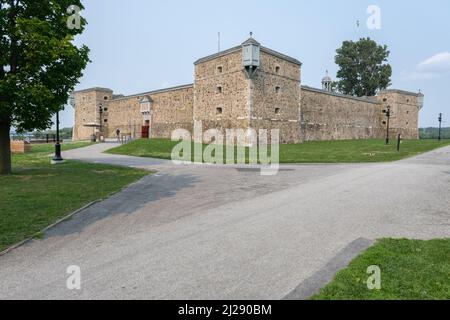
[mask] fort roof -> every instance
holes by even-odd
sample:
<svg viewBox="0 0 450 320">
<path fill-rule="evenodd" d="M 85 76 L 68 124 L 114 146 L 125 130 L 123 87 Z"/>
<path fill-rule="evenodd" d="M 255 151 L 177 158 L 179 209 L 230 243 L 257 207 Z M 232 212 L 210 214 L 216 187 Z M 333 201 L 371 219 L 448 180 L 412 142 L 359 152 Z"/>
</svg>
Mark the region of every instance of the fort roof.
<svg viewBox="0 0 450 320">
<path fill-rule="evenodd" d="M 194 65 L 198 65 L 198 64 L 213 60 L 214 59 L 242 50 L 242 45 L 251 43 L 259 45 L 259 42 L 252 38 L 250 38 L 240 45 L 205 57 L 201 58 L 194 62 Z M 271 49 L 261 46 L 261 52 L 263 52 L 279 58 L 290 62 L 297 65 L 301 66 L 303 64 L 300 61 L 287 55 L 283 54 Z"/>
<path fill-rule="evenodd" d="M 371 103 L 374 103 L 378 104 L 379 102 L 377 98 L 375 97 L 358 97 L 352 96 L 330 91 L 320 89 L 302 85 L 302 87 L 301 85 L 302 90 L 306 90 L 315 92 L 319 93 L 338 97 L 360 101 Z"/>
<path fill-rule="evenodd" d="M 74 93 L 80 93 L 92 91 L 108 92 L 112 92 L 114 91 L 108 88 L 96 87 L 93 88 L 84 89 L 80 90 L 74 91 Z"/>
<path fill-rule="evenodd" d="M 379 93 L 396 93 L 405 95 L 409 95 L 418 97 L 422 93 L 417 93 L 409 91 L 402 90 L 396 89 L 385 89 L 387 90 L 383 90 Z"/>
<path fill-rule="evenodd" d="M 115 99 L 113 100 L 119 100 L 132 98 L 136 97 L 137 98 L 142 96 L 156 94 L 174 91 L 179 90 L 188 89 L 193 87 L 193 84 L 188 84 L 186 85 L 182 85 L 174 87 L 167 88 L 151 91 L 146 92 L 127 96 L 122 96 Z"/>
</svg>

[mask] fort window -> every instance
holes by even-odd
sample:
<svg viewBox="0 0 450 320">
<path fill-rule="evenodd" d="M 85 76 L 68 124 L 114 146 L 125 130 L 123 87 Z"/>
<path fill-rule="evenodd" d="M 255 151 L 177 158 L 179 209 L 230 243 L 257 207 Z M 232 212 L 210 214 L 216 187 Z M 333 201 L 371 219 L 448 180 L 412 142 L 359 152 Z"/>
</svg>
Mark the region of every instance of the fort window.
<svg viewBox="0 0 450 320">
<path fill-rule="evenodd" d="M 387 100 L 387 98 L 385 98 L 384 97 L 383 102 L 386 102 Z"/>
<path fill-rule="evenodd" d="M 223 114 L 223 108 L 219 107 L 216 109 L 216 113 L 219 115 Z"/>
<path fill-rule="evenodd" d="M 388 123 L 385 121 L 382 122 L 384 126 L 385 125 Z"/>
<path fill-rule="evenodd" d="M 108 100 L 108 97 L 106 96 L 104 96 L 104 100 Z"/>
<path fill-rule="evenodd" d="M 223 67 L 222 66 L 218 66 L 217 68 L 217 72 L 220 74 L 223 73 Z"/>
<path fill-rule="evenodd" d="M 104 108 L 103 111 L 106 112 L 108 111 L 108 108 Z"/>
<path fill-rule="evenodd" d="M 281 89 L 281 87 L 280 86 L 276 86 L 275 88 L 275 92 L 278 93 L 280 93 Z"/>
<path fill-rule="evenodd" d="M 224 91 L 223 90 L 222 86 L 217 86 L 216 93 L 220 94 Z"/>
<path fill-rule="evenodd" d="M 382 113 L 386 114 L 384 113 L 388 112 L 386 110 L 382 110 Z"/>
<path fill-rule="evenodd" d="M 108 119 L 104 119 L 104 123 L 107 123 L 108 121 Z"/>
<path fill-rule="evenodd" d="M 278 74 L 280 73 L 280 66 L 276 66 L 275 69 L 275 73 Z"/>
<path fill-rule="evenodd" d="M 276 115 L 280 114 L 281 110 L 280 108 L 275 108 L 275 114 L 278 114 Z"/>
</svg>

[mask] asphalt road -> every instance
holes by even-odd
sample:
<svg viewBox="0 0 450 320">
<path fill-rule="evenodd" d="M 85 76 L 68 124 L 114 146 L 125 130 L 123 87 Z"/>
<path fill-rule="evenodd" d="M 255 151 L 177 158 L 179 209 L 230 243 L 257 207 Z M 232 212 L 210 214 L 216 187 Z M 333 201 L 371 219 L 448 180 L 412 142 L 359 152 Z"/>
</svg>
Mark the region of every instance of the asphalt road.
<svg viewBox="0 0 450 320">
<path fill-rule="evenodd" d="M 0 257 L 0 299 L 291 299 L 306 298 L 330 279 L 336 271 L 376 239 L 383 237 L 402 237 L 422 239 L 450 237 L 450 146 L 418 157 L 387 164 L 329 165 L 313 165 L 283 166 L 277 176 L 261 176 L 257 170 L 199 165 L 176 166 L 166 161 L 101 154 L 102 150 L 114 145 L 106 144 L 70 151 L 64 154 L 66 158 L 138 167 L 159 171 L 156 175 L 147 177 L 120 193 L 85 210 L 49 231 L 43 240 L 35 240 Z M 68 290 L 66 269 L 73 264 L 81 268 L 81 290 Z"/>
</svg>

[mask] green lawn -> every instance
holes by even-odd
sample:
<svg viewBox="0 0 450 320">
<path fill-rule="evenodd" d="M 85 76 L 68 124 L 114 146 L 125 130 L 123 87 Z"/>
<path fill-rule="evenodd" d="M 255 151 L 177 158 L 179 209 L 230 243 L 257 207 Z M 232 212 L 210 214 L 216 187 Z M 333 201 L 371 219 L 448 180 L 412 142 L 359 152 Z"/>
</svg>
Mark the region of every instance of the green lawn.
<svg viewBox="0 0 450 320">
<path fill-rule="evenodd" d="M 50 165 L 50 155 L 54 149 L 54 145 L 33 146 L 32 152 L 22 155 L 13 155 L 13 174 L 9 176 L 0 176 L 0 252 L 15 243 L 32 236 L 49 225 L 73 211 L 95 200 L 104 198 L 149 173 L 141 170 L 118 167 L 108 165 L 92 164 L 71 161 L 58 165 Z M 63 151 L 89 145 L 89 143 L 69 143 L 62 146 Z"/>
<path fill-rule="evenodd" d="M 398 160 L 420 154 L 443 146 L 450 145 L 450 140 L 447 140 L 439 142 L 434 140 L 406 140 L 402 142 L 401 151 L 397 152 L 396 142 L 393 142 L 389 145 L 385 145 L 384 140 L 349 140 L 345 141 L 329 141 L 309 142 L 301 144 L 280 145 L 280 163 L 349 163 L 372 162 L 385 162 Z M 109 150 L 108 153 L 143 157 L 149 157 L 165 159 L 171 159 L 172 150 L 178 143 L 165 139 L 147 139 L 143 140 L 137 140 L 125 145 Z M 203 149 L 207 146 L 203 144 Z"/>
<path fill-rule="evenodd" d="M 348 268 L 339 272 L 333 281 L 323 289 L 319 294 L 312 297 L 313 300 L 409 300 L 450 300 L 450 239 L 425 241 L 398 239 L 385 239 L 379 241 L 364 253 L 351 262 Z M 367 269 L 371 264 L 379 267 L 381 271 L 381 290 L 369 290 L 367 286 L 367 280 L 369 276 Z"/>
</svg>

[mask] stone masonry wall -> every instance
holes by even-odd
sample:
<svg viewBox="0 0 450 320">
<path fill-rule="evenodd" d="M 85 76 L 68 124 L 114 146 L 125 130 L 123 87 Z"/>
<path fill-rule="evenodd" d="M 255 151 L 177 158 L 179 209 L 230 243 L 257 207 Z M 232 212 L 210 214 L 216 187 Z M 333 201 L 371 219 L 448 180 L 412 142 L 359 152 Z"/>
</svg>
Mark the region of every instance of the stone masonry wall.
<svg viewBox="0 0 450 320">
<path fill-rule="evenodd" d="M 240 50 L 218 58 L 195 65 L 195 85 L 194 112 L 193 117 L 195 121 L 202 121 L 204 131 L 216 128 L 222 130 L 233 128 L 240 129 L 245 129 L 249 127 L 249 83 L 242 69 L 242 54 Z"/>
<path fill-rule="evenodd" d="M 75 109 L 75 121 L 73 133 L 73 140 L 88 140 L 97 130 L 94 128 L 84 126 L 87 124 L 92 124 L 99 123 L 99 108 L 100 104 L 107 105 L 112 98 L 113 93 L 112 90 L 101 88 L 94 88 L 94 89 L 79 91 L 74 93 L 76 106 Z"/>
<path fill-rule="evenodd" d="M 301 141 L 299 121 L 300 117 L 300 91 L 301 71 L 300 66 L 269 54 L 261 52 L 261 65 L 252 83 L 252 90 L 251 127 L 259 131 L 259 129 L 280 129 L 280 143 L 297 143 Z"/>
<path fill-rule="evenodd" d="M 170 138 L 173 130 L 181 128 L 183 129 L 192 130 L 193 96 L 193 86 L 187 86 L 180 89 L 173 89 L 162 90 L 134 96 L 117 99 L 108 103 L 108 113 L 104 113 L 108 120 L 106 132 L 106 137 L 113 138 L 118 127 L 122 133 L 131 134 L 132 137 L 141 138 L 141 127 L 145 124 L 144 119 L 140 109 L 140 102 L 145 96 L 149 96 L 153 100 L 152 105 L 153 114 L 150 118 L 151 136 L 158 138 Z"/>
<path fill-rule="evenodd" d="M 419 104 L 418 95 L 409 93 L 402 93 L 401 91 L 393 90 L 388 90 L 386 91 L 382 91 L 378 96 L 382 106 L 382 111 L 383 115 L 389 106 L 391 108 L 390 129 L 391 134 L 394 138 L 399 132 L 404 139 L 419 139 L 419 113 L 420 109 Z M 384 115 L 381 124 L 385 131 L 387 128 L 387 119 Z"/>
<path fill-rule="evenodd" d="M 381 104 L 374 98 L 355 98 L 331 93 L 316 89 L 306 87 L 302 87 L 301 104 L 301 134 L 305 141 L 330 140 L 362 139 L 379 138 L 384 137 L 384 132 L 380 126 L 382 112 Z"/>
<path fill-rule="evenodd" d="M 150 96 L 153 101 L 152 106 L 153 114 L 150 118 L 151 136 L 161 138 L 170 138 L 173 130 L 180 128 L 192 130 L 193 104 L 193 85 L 188 85 L 181 88 L 162 90 L 127 97 L 123 97 L 113 100 L 112 91 L 104 91 L 96 89 L 82 91 L 75 93 L 76 106 L 75 113 L 74 140 L 82 140 L 89 139 L 93 133 L 101 131 L 101 135 L 107 138 L 115 138 L 117 128 L 124 134 L 128 134 L 135 138 L 141 138 L 142 126 L 146 123 L 140 109 L 140 101 L 145 96 Z M 101 128 L 84 127 L 85 124 L 101 124 Z M 101 118 L 98 109 L 102 103 L 104 111 Z"/>
</svg>

